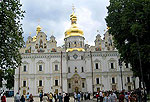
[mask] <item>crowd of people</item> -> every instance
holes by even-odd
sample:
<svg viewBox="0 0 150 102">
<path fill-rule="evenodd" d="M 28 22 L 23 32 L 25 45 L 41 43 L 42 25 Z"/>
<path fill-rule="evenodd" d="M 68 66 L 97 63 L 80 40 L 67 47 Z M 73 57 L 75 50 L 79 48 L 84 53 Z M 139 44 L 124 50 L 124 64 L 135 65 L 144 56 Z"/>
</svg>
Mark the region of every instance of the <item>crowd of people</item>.
<svg viewBox="0 0 150 102">
<path fill-rule="evenodd" d="M 123 90 L 121 92 L 113 91 L 99 91 L 95 94 L 94 95 L 95 99 L 96 97 L 97 102 L 119 102 L 117 101 L 122 102 L 146 102 L 145 100 L 146 96 L 146 92 L 144 95 L 144 91 L 141 89 L 137 89 L 137 90 L 125 92 L 127 91 Z M 83 100 L 90 100 L 90 96 L 93 94 L 86 92 L 78 92 L 77 94 L 75 91 L 72 95 L 64 92 L 61 94 L 62 93 L 56 94 L 57 93 L 52 94 L 51 92 L 47 93 L 43 93 L 42 90 L 39 95 L 39 98 L 40 102 L 72 102 L 70 101 L 70 97 L 71 95 L 74 99 L 74 102 L 79 102 Z M 15 93 L 17 94 L 14 97 L 14 102 L 33 102 L 34 100 L 32 94 L 27 93 L 26 95 L 19 96 L 21 95 L 19 93 Z M 6 96 L 3 94 L 1 97 L 1 102 L 6 102 Z"/>
<path fill-rule="evenodd" d="M 148 100 L 144 98 L 146 98 L 146 92 L 144 96 L 144 91 L 140 89 L 137 89 L 137 90 L 125 92 L 125 90 L 120 91 L 122 92 L 112 91 L 100 91 L 96 93 L 97 102 L 119 102 L 117 101 L 122 102 L 147 102 L 144 100 Z"/>
<path fill-rule="evenodd" d="M 49 93 L 45 94 L 44 95 L 42 91 L 39 96 L 40 98 L 40 102 L 53 102 L 53 98 L 54 100 L 54 102 L 70 102 L 70 95 L 67 93 L 63 92 L 63 94 L 59 93 L 60 94 L 53 93 L 55 94 Z M 78 93 L 74 92 L 73 98 L 74 96 L 74 102 L 80 102 L 81 99 L 82 101 L 84 96 L 84 100 L 90 99 L 90 94 L 88 93 L 84 93 L 80 92 Z"/>
</svg>

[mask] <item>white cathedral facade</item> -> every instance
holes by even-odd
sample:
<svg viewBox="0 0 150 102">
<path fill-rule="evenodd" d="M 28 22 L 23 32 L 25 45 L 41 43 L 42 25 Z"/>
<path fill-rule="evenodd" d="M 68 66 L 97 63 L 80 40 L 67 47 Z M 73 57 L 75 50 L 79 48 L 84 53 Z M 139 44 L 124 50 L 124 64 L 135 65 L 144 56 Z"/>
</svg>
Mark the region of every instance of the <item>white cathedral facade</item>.
<svg viewBox="0 0 150 102">
<path fill-rule="evenodd" d="M 19 90 L 20 94 L 25 94 L 28 92 L 33 94 L 35 96 L 40 94 L 38 93 L 42 91 L 45 93 L 49 92 L 56 93 L 65 92 L 70 93 L 82 91 L 80 92 L 96 92 L 100 90 L 122 90 L 122 83 L 125 90 L 134 90 L 134 84 L 132 80 L 133 73 L 131 70 L 130 64 L 124 63 L 122 65 L 122 78 L 123 84 L 121 81 L 121 77 L 120 66 L 118 65 L 119 53 L 115 48 L 113 43 L 112 36 L 107 31 L 104 35 L 104 39 L 101 39 L 100 33 L 97 35 L 95 41 L 95 46 L 91 46 L 84 43 L 85 41 L 84 34 L 82 30 L 77 27 L 77 18 L 74 12 L 70 16 L 71 23 L 71 27 L 65 32 L 65 39 L 64 37 L 65 44 L 61 47 L 57 47 L 57 42 L 52 34 L 49 41 L 47 39 L 47 35 L 41 31 L 41 28 L 38 24 L 37 29 L 37 34 L 33 37 L 29 36 L 26 42 L 26 46 L 20 50 L 22 57 L 22 65 L 16 69 L 15 74 L 15 85 L 14 90 L 16 94 Z M 138 80 L 136 77 L 136 87 L 138 87 Z"/>
</svg>

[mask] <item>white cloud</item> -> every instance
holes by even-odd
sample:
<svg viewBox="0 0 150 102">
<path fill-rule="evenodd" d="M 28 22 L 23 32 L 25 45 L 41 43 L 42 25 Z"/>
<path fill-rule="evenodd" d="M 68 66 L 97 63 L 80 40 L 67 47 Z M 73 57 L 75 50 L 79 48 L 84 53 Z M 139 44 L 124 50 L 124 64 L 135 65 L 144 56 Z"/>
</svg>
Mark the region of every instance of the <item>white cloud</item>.
<svg viewBox="0 0 150 102">
<path fill-rule="evenodd" d="M 98 30 L 100 31 L 101 35 L 104 33 L 104 29 L 106 29 L 106 24 L 104 18 L 106 17 L 107 13 L 106 5 L 107 7 L 109 3 L 109 0 L 21 0 L 22 4 L 23 2 L 23 7 L 22 7 L 26 12 L 24 20 L 22 21 L 23 25 L 24 34 L 23 35 L 25 39 L 26 40 L 29 35 L 29 32 L 33 33 L 30 35 L 32 36 L 36 35 L 36 27 L 38 24 L 38 19 L 40 19 L 40 26 L 42 26 L 42 31 L 47 32 L 47 38 L 48 40 L 52 32 L 54 32 L 54 36 L 56 37 L 57 42 L 59 46 L 63 44 L 65 35 L 64 34 L 65 30 L 70 28 L 70 14 L 72 13 L 71 6 L 72 8 L 72 3 L 74 3 L 76 10 L 76 14 L 78 18 L 77 24 L 78 22 L 78 27 L 82 29 L 84 32 L 85 41 L 88 41 L 90 45 L 91 44 L 94 44 L 94 41 L 97 33 L 95 32 Z"/>
</svg>

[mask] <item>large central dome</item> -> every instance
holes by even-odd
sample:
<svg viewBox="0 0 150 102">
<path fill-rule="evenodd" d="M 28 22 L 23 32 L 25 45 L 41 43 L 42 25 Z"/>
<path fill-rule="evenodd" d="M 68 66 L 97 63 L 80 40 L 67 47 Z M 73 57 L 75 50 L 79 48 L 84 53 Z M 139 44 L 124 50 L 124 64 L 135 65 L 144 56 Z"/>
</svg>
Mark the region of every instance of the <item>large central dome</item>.
<svg viewBox="0 0 150 102">
<path fill-rule="evenodd" d="M 66 29 L 65 36 L 65 37 L 76 36 L 83 36 L 83 31 L 77 27 L 77 22 L 76 24 L 77 18 L 74 12 L 74 11 L 73 12 L 70 16 L 71 23 L 71 27 L 67 30 Z"/>
</svg>

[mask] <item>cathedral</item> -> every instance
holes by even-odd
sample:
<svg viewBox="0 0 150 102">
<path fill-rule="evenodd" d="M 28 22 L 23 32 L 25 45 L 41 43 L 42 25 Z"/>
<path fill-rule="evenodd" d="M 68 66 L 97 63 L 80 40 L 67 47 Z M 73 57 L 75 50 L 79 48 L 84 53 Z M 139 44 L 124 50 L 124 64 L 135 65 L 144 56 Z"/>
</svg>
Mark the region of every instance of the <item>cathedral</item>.
<svg viewBox="0 0 150 102">
<path fill-rule="evenodd" d="M 30 35 L 25 43 L 25 47 L 21 48 L 20 51 L 22 58 L 22 65 L 18 67 L 15 71 L 15 84 L 14 90 L 16 94 L 19 90 L 20 94 L 26 94 L 27 92 L 31 93 L 35 96 L 38 96 L 41 91 L 45 93 L 51 92 L 54 93 L 58 93 L 65 92 L 69 93 L 78 92 L 88 92 L 93 93 L 101 90 L 105 91 L 110 90 L 118 90 L 118 91 L 123 89 L 128 90 L 132 90 L 139 85 L 134 83 L 138 83 L 138 78 L 133 82 L 133 73 L 130 64 L 126 63 L 122 63 L 120 67 L 118 61 L 120 57 L 118 52 L 113 43 L 113 37 L 106 30 L 103 40 L 98 33 L 94 41 L 96 45 L 92 46 L 85 43 L 84 33 L 83 30 L 79 29 L 77 25 L 77 17 L 74 11 L 70 16 L 71 25 L 69 29 L 65 31 L 64 43 L 61 48 L 57 46 L 57 42 L 53 34 L 48 41 L 47 36 L 43 31 L 39 24 L 36 29 L 36 35 L 32 37 Z"/>
</svg>

